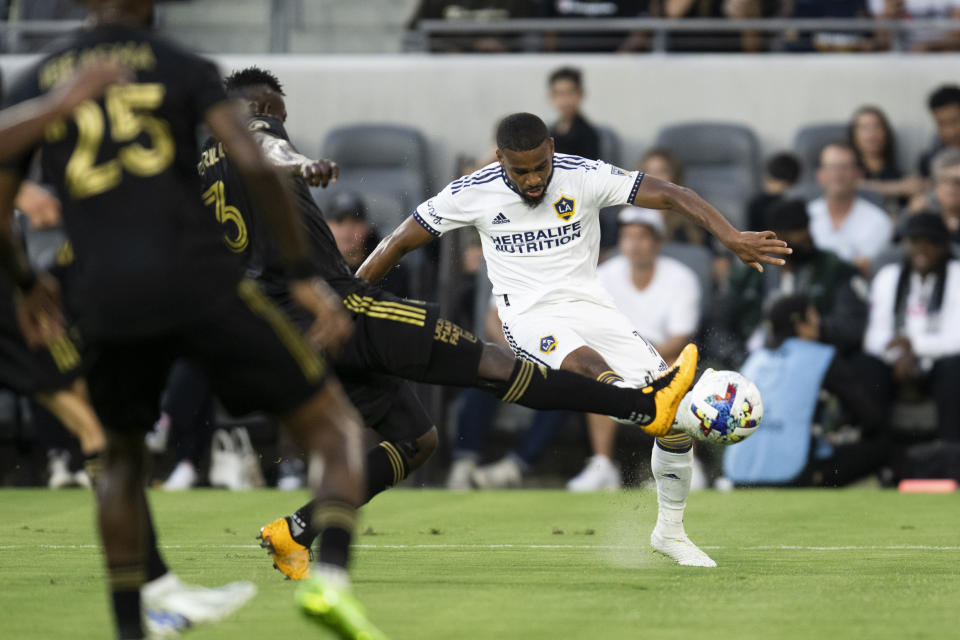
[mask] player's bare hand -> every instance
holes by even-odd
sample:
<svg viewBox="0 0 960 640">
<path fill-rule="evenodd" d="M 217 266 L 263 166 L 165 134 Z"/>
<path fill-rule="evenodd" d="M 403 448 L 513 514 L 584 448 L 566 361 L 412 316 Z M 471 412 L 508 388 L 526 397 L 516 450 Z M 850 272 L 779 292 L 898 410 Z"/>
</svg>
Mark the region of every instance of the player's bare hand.
<svg viewBox="0 0 960 640">
<path fill-rule="evenodd" d="M 353 333 L 353 324 L 349 314 L 345 309 L 339 296 L 319 277 L 295 281 L 289 288 L 295 301 L 315 316 L 315 321 L 307 332 L 307 338 L 314 347 L 335 354 Z"/>
<path fill-rule="evenodd" d="M 18 295 L 16 301 L 17 318 L 26 341 L 32 347 L 49 346 L 64 335 L 64 322 L 60 298 L 59 286 L 55 278 L 45 273 L 38 273 L 36 282 L 29 291 Z"/>
<path fill-rule="evenodd" d="M 731 239 L 725 241 L 726 246 L 734 252 L 741 261 L 759 272 L 763 272 L 763 264 L 783 266 L 786 260 L 777 256 L 792 254 L 792 250 L 788 246 L 786 242 L 778 239 L 773 231 L 763 231 L 761 232 L 739 232 Z"/>
<path fill-rule="evenodd" d="M 325 188 L 329 184 L 337 181 L 339 174 L 339 167 L 336 162 L 329 160 L 322 159 L 311 163 L 304 164 L 301 168 L 301 174 L 310 186 L 320 186 Z"/>
<path fill-rule="evenodd" d="M 26 181 L 21 185 L 15 201 L 15 207 L 23 213 L 29 219 L 31 226 L 35 229 L 46 229 L 59 225 L 61 221 L 61 203 L 57 198 L 41 187 L 32 182 Z"/>
<path fill-rule="evenodd" d="M 87 100 L 99 98 L 109 86 L 128 82 L 132 76 L 130 70 L 119 65 L 106 63 L 87 67 L 80 70 L 70 79 L 56 89 L 54 97 L 59 113 L 65 116 L 72 112 L 78 105 Z"/>
</svg>

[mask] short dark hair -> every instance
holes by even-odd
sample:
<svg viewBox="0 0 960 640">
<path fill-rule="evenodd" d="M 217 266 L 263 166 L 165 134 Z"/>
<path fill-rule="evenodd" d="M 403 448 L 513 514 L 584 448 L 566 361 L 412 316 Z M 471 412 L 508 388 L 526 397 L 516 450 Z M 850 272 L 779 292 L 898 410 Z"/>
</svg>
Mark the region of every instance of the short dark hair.
<svg viewBox="0 0 960 640">
<path fill-rule="evenodd" d="M 930 111 L 938 109 L 945 106 L 954 105 L 960 105 L 960 86 L 953 84 L 949 84 L 940 86 L 931 93 L 928 99 L 928 107 Z"/>
<path fill-rule="evenodd" d="M 502 119 L 497 126 L 496 137 L 497 147 L 502 150 L 519 151 L 525 151 L 533 149 L 541 145 L 549 136 L 549 131 L 542 119 L 533 114 L 522 112 L 509 115 Z"/>
<path fill-rule="evenodd" d="M 552 86 L 556 82 L 562 80 L 567 80 L 571 82 L 576 86 L 578 90 L 582 90 L 582 73 L 578 68 L 566 66 L 555 70 L 549 75 L 548 86 Z"/>
<path fill-rule="evenodd" d="M 855 162 L 858 162 L 858 155 L 855 148 L 850 143 L 845 140 L 841 140 L 834 140 L 827 143 L 822 146 L 817 156 L 817 166 L 819 169 L 822 165 L 822 158 L 824 150 L 831 147 L 838 148 L 846 151 L 852 155 Z"/>
<path fill-rule="evenodd" d="M 805 294 L 796 294 L 779 298 L 768 308 L 767 317 L 770 327 L 768 342 L 769 348 L 778 348 L 786 339 L 796 336 L 796 323 L 806 320 L 807 309 L 813 304 Z"/>
<path fill-rule="evenodd" d="M 803 200 L 792 199 L 777 203 L 767 212 L 767 226 L 775 232 L 795 231 L 809 228 L 809 215 L 806 204 Z"/>
<path fill-rule="evenodd" d="M 251 66 L 234 72 L 227 77 L 224 82 L 225 88 L 228 94 L 233 95 L 241 93 L 246 89 L 251 87 L 264 85 L 282 96 L 285 95 L 281 84 L 277 77 L 269 71 L 255 66 Z"/>
<path fill-rule="evenodd" d="M 791 185 L 796 183 L 802 170 L 800 161 L 796 155 L 790 152 L 780 152 L 770 157 L 767 161 L 765 171 L 772 178 L 786 182 Z"/>
</svg>

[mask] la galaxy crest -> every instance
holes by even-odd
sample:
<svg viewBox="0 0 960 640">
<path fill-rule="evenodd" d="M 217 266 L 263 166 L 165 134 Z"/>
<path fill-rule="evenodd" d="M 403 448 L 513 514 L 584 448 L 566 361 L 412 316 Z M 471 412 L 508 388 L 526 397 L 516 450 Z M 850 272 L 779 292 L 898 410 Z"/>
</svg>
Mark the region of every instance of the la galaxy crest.
<svg viewBox="0 0 960 640">
<path fill-rule="evenodd" d="M 545 354 L 549 354 L 557 350 L 558 342 L 554 335 L 548 335 L 541 338 L 540 343 L 540 351 Z"/>
<path fill-rule="evenodd" d="M 566 222 L 575 214 L 575 199 L 564 196 L 561 196 L 558 200 L 553 203 L 553 207 L 559 218 Z"/>
</svg>

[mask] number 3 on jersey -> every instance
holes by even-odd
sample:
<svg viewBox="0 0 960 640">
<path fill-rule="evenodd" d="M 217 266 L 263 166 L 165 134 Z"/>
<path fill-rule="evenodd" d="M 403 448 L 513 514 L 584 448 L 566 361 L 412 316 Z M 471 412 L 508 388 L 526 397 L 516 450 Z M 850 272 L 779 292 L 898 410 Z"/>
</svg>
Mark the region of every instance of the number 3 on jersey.
<svg viewBox="0 0 960 640">
<path fill-rule="evenodd" d="M 77 107 L 73 115 L 77 128 L 77 142 L 65 169 L 66 184 L 73 199 L 81 199 L 95 196 L 115 188 L 122 181 L 123 171 L 142 177 L 149 177 L 160 173 L 172 163 L 175 155 L 175 145 L 167 122 L 149 114 L 163 103 L 166 87 L 156 82 L 109 87 L 105 96 L 106 118 L 103 110 L 97 102 L 88 99 Z M 121 146 L 114 157 L 98 165 L 97 158 L 103 142 L 107 119 L 110 126 L 110 139 L 116 143 L 128 143 Z M 66 134 L 65 124 L 61 121 L 48 128 L 47 137 L 51 142 L 61 138 Z M 144 146 L 135 140 L 143 133 L 149 137 L 151 146 Z"/>
<path fill-rule="evenodd" d="M 214 205 L 216 220 L 222 224 L 233 223 L 237 229 L 236 237 L 231 237 L 229 233 L 225 234 L 224 240 L 230 250 L 236 253 L 240 253 L 246 249 L 249 242 L 247 228 L 240 211 L 232 205 L 227 205 L 225 199 L 224 184 L 222 180 L 218 180 L 209 187 L 202 195 L 204 205 Z"/>
</svg>

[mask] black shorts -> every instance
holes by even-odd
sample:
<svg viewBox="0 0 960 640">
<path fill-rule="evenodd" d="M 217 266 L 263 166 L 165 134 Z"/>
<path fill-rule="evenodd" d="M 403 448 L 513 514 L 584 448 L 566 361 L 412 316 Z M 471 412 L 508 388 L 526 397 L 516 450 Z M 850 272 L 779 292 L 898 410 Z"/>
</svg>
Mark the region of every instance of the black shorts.
<svg viewBox="0 0 960 640">
<path fill-rule="evenodd" d="M 434 425 L 409 385 L 393 377 L 425 383 L 452 386 L 471 386 L 475 384 L 483 345 L 475 336 L 440 316 L 438 305 L 401 298 L 374 287 L 346 296 L 344 304 L 354 317 L 354 332 L 332 363 L 349 397 L 360 412 L 367 426 L 392 440 L 416 439 Z M 291 307 L 288 300 L 280 299 L 282 306 L 287 309 L 300 329 L 305 331 L 313 321 L 313 317 L 302 309 Z"/>
<path fill-rule="evenodd" d="M 75 344 L 75 337 L 72 331 L 49 347 L 31 349 L 24 340 L 15 314 L 12 291 L 4 287 L 0 294 L 0 387 L 7 388 L 23 395 L 56 391 L 70 387 L 75 380 L 82 375 L 80 354 Z"/>
<path fill-rule="evenodd" d="M 202 317 L 158 335 L 112 342 L 102 340 L 90 346 L 88 381 L 94 406 L 106 427 L 114 431 L 143 431 L 151 427 L 159 412 L 160 398 L 173 360 L 187 358 L 206 375 L 215 394 L 230 413 L 242 416 L 258 410 L 280 416 L 300 406 L 322 387 L 328 374 L 325 360 L 310 347 L 295 326 L 250 279 L 237 284 L 236 295 L 228 296 Z"/>
</svg>

